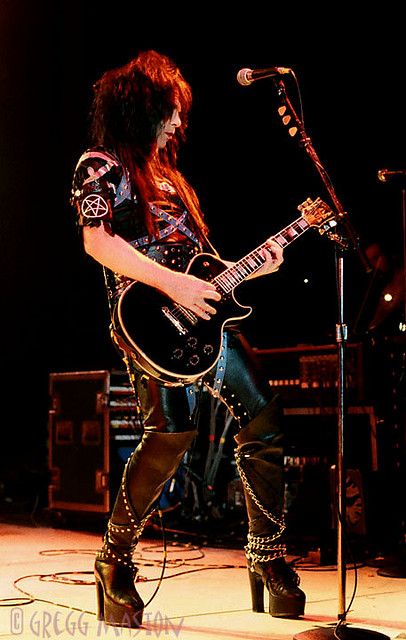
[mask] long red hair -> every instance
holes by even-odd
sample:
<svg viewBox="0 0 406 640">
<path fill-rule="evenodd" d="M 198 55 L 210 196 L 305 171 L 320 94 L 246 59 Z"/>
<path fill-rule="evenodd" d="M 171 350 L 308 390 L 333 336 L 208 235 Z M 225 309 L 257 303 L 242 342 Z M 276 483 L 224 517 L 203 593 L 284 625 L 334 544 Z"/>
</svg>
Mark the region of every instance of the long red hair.
<svg viewBox="0 0 406 640">
<path fill-rule="evenodd" d="M 146 227 L 151 238 L 157 237 L 156 222 L 149 209 L 148 202 L 161 199 L 162 195 L 157 186 L 156 177 L 163 177 L 173 185 L 193 219 L 197 229 L 204 235 L 207 231 L 196 193 L 177 168 L 177 154 L 179 142 L 184 140 L 192 98 L 190 87 L 173 61 L 166 56 L 150 50 L 141 53 L 125 66 L 105 72 L 94 86 L 94 97 L 91 115 L 91 131 L 94 144 L 103 146 L 115 152 L 129 173 L 132 186 L 137 196 Z M 182 123 L 164 149 L 156 150 L 157 133 L 163 122 L 171 118 L 175 107 L 180 110 Z"/>
</svg>

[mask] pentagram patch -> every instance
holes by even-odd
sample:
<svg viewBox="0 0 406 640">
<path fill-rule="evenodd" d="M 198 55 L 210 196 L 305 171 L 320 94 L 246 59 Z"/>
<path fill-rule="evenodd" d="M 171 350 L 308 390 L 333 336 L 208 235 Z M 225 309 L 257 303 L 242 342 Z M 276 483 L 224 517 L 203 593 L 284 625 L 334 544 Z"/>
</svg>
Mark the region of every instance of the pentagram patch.
<svg viewBox="0 0 406 640">
<path fill-rule="evenodd" d="M 108 203 L 102 196 L 95 194 L 90 194 L 83 199 L 81 206 L 81 211 L 84 217 L 89 218 L 101 218 L 105 216 L 109 213 L 109 207 Z"/>
</svg>

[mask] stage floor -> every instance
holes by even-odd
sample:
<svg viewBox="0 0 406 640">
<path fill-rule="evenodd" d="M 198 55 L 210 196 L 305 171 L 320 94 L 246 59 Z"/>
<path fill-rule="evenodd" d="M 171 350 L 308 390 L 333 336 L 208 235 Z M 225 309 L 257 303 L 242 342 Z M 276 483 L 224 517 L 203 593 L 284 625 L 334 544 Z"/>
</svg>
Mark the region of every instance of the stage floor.
<svg viewBox="0 0 406 640">
<path fill-rule="evenodd" d="M 253 613 L 250 609 L 250 597 L 243 550 L 211 548 L 168 542 L 167 564 L 163 581 L 156 595 L 144 611 L 144 629 L 132 630 L 105 626 L 96 619 L 95 590 L 92 573 L 94 554 L 100 545 L 101 534 L 42 527 L 21 526 L 14 524 L 0 524 L 0 557 L 1 563 L 0 590 L 1 608 L 0 638 L 47 638 L 64 640 L 68 638 L 178 638 L 182 640 L 289 639 L 298 633 L 319 627 L 328 628 L 337 620 L 338 600 L 337 572 L 332 568 L 309 564 L 299 570 L 302 586 L 307 595 L 306 612 L 304 618 L 293 620 L 272 618 L 267 614 Z M 351 626 L 384 633 L 391 638 L 406 638 L 406 579 L 381 577 L 374 568 L 364 566 L 358 569 L 358 587 L 347 621 Z M 146 604 L 155 591 L 162 568 L 162 546 L 159 540 L 143 539 L 139 546 L 140 575 L 146 580 L 138 584 L 140 594 Z M 347 569 L 347 605 L 353 592 L 354 571 Z"/>
</svg>

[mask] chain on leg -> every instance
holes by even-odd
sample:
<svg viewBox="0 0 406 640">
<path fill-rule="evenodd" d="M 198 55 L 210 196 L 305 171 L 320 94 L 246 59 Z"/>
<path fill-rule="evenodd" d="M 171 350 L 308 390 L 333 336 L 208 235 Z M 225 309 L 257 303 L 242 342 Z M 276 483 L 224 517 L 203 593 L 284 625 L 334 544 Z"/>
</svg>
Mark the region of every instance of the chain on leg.
<svg viewBox="0 0 406 640">
<path fill-rule="evenodd" d="M 245 547 L 245 552 L 250 568 L 257 562 L 266 562 L 278 558 L 285 557 L 287 553 L 285 544 L 276 542 L 282 535 L 286 528 L 283 515 L 278 517 L 265 507 L 259 499 L 249 481 L 243 469 L 240 452 L 237 448 L 235 455 L 236 464 L 244 489 L 246 500 L 251 500 L 256 506 L 259 511 L 269 522 L 272 529 L 276 528 L 273 534 L 267 535 L 256 534 L 249 532 L 247 538 L 247 544 Z"/>
</svg>

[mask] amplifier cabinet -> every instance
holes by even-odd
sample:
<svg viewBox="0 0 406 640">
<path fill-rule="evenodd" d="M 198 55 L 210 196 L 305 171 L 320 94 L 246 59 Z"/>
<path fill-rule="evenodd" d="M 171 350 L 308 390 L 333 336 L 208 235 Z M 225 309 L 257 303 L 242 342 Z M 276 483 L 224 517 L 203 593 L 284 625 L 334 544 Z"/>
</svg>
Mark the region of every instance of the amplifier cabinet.
<svg viewBox="0 0 406 640">
<path fill-rule="evenodd" d="M 328 465 L 335 464 L 337 460 L 338 432 L 338 411 L 336 406 L 316 406 L 312 407 L 287 407 L 283 408 L 285 437 L 286 442 L 285 447 L 286 454 L 294 463 L 294 458 L 314 459 Z M 366 472 L 378 470 L 377 431 L 377 421 L 374 408 L 370 406 L 361 405 L 359 406 L 349 406 L 344 416 L 344 450 L 346 466 L 361 469 Z"/>
<path fill-rule="evenodd" d="M 112 508 L 111 495 L 114 498 L 125 462 L 141 437 L 141 431 L 136 415 L 136 406 L 130 386 L 111 384 L 111 372 L 104 370 L 95 371 L 51 373 L 49 379 L 49 390 L 51 402 L 48 425 L 49 433 L 49 447 L 48 456 L 50 476 L 50 483 L 48 489 L 48 506 L 51 510 L 108 514 Z"/>
<path fill-rule="evenodd" d="M 323 345 L 299 345 L 295 347 L 290 347 L 267 349 L 253 349 L 256 357 L 273 390 L 281 396 L 284 406 L 331 406 L 336 401 L 337 393 L 338 369 L 338 360 L 337 345 L 331 344 Z M 346 368 L 345 385 L 349 404 L 358 405 L 365 403 L 364 366 L 362 343 L 347 343 L 346 348 Z"/>
</svg>

